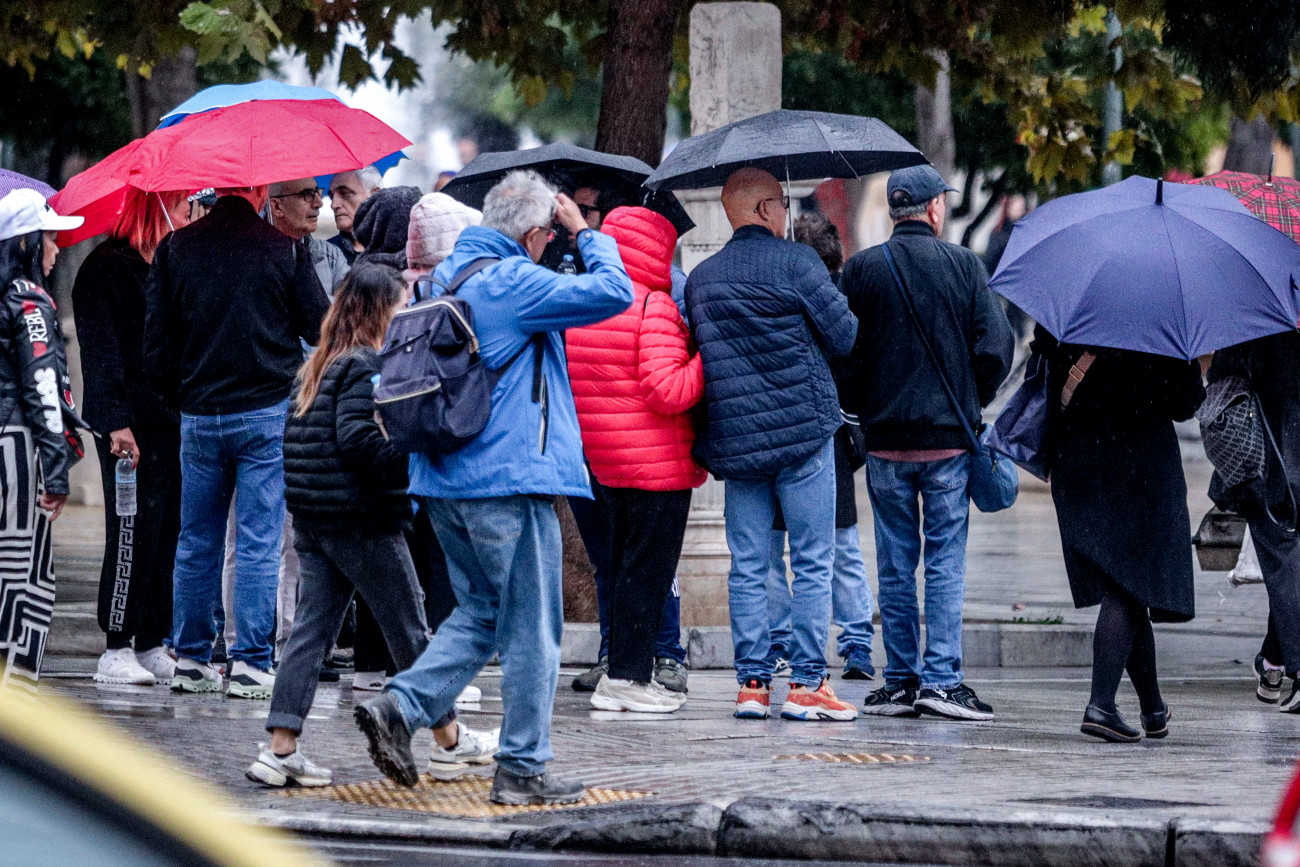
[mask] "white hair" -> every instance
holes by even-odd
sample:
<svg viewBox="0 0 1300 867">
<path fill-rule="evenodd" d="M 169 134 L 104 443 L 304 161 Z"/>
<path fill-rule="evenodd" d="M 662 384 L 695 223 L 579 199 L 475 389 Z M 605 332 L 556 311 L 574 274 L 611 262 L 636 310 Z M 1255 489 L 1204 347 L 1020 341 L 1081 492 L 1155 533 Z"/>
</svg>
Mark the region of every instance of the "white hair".
<svg viewBox="0 0 1300 867">
<path fill-rule="evenodd" d="M 556 190 L 534 171 L 514 171 L 509 173 L 488 192 L 485 200 L 482 217 L 482 226 L 494 229 L 511 238 L 522 242 L 524 236 L 534 227 L 549 227 L 556 211 Z"/>
<path fill-rule="evenodd" d="M 923 216 L 926 214 L 930 200 L 925 201 L 927 202 L 896 208 L 893 207 L 889 208 L 889 215 L 892 220 L 899 221 Z"/>
<path fill-rule="evenodd" d="M 341 172 L 337 173 L 332 177 L 336 178 L 342 175 L 353 174 L 357 177 L 358 183 L 367 196 L 382 187 L 382 174 L 372 165 L 360 169 Z M 334 182 L 331 178 L 331 187 Z"/>
</svg>

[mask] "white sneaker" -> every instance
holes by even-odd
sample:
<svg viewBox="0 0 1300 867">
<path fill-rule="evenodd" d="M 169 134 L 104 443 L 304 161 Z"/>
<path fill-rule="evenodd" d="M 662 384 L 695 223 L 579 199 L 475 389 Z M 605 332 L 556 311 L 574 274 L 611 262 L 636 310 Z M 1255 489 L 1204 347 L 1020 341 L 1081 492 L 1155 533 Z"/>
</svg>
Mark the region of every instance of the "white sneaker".
<svg viewBox="0 0 1300 867">
<path fill-rule="evenodd" d="M 457 720 L 458 732 L 458 744 L 449 750 L 442 748 L 435 741 L 432 748 L 427 770 L 434 779 L 441 781 L 455 780 L 469 771 L 473 766 L 491 764 L 499 746 L 500 728 L 476 732 Z"/>
<path fill-rule="evenodd" d="M 233 662 L 227 696 L 250 699 L 265 700 L 271 698 L 275 682 L 275 675 L 268 671 L 262 671 L 242 660 Z"/>
<path fill-rule="evenodd" d="M 372 691 L 381 691 L 387 681 L 386 673 L 382 671 L 377 672 L 355 672 L 352 681 L 352 688 L 355 690 Z"/>
<path fill-rule="evenodd" d="M 180 657 L 177 661 L 171 684 L 172 691 L 201 693 L 210 692 L 220 692 L 223 684 L 221 674 L 212 666 L 187 657 Z"/>
<path fill-rule="evenodd" d="M 278 757 L 267 744 L 259 744 L 259 757 L 246 771 L 245 776 L 250 780 L 267 786 L 278 787 L 293 785 L 304 787 L 321 787 L 330 785 L 332 781 L 332 773 L 329 769 L 316 766 L 305 758 L 300 750 L 295 750 L 290 756 Z"/>
<path fill-rule="evenodd" d="M 609 678 L 607 674 L 601 679 L 591 697 L 590 702 L 594 709 L 608 711 L 623 711 L 647 713 L 671 713 L 680 709 L 685 700 L 685 696 L 671 693 L 654 684 L 640 684 L 633 681 Z"/>
<path fill-rule="evenodd" d="M 140 685 L 153 686 L 156 682 L 154 674 L 140 665 L 132 648 L 128 647 L 106 650 L 98 660 L 97 670 L 94 676 L 94 681 L 99 683 Z"/>
<path fill-rule="evenodd" d="M 159 646 L 145 651 L 137 656 L 140 666 L 151 673 L 158 684 L 170 684 L 176 668 L 176 662 L 165 647 Z"/>
<path fill-rule="evenodd" d="M 458 696 L 454 704 L 458 708 L 468 705 L 480 705 L 482 698 L 482 694 L 481 689 L 471 684 L 466 687 Z"/>
</svg>

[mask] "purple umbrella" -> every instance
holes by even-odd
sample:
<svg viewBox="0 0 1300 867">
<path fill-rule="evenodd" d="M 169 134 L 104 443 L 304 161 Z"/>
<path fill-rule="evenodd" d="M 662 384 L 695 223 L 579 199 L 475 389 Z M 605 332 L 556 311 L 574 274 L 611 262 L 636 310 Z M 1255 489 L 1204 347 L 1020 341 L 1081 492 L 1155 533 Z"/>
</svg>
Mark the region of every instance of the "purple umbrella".
<svg viewBox="0 0 1300 867">
<path fill-rule="evenodd" d="M 48 200 L 56 191 L 46 183 L 6 169 L 0 169 L 0 198 L 17 189 L 31 189 L 36 191 Z"/>
</svg>

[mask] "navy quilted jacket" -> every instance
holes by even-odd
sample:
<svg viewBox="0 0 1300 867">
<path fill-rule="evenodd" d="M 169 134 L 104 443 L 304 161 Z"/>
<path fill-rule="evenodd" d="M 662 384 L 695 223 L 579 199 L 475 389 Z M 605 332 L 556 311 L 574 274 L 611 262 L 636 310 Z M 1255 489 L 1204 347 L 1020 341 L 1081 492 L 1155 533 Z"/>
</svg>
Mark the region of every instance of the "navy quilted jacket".
<svg viewBox="0 0 1300 867">
<path fill-rule="evenodd" d="M 719 478 L 763 478 L 808 459 L 841 425 L 840 408 L 827 358 L 848 356 L 856 339 L 857 321 L 815 252 L 808 246 L 778 239 L 762 226 L 742 226 L 719 252 L 695 268 L 684 289 L 690 321 L 703 360 L 708 418 L 707 432 L 697 443 L 697 454 Z"/>
</svg>

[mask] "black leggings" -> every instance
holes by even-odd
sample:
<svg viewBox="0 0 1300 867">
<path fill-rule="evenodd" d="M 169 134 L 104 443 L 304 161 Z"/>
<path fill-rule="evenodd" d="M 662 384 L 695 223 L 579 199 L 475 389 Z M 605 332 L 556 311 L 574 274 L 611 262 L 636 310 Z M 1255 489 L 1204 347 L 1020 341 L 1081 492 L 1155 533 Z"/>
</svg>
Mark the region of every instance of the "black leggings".
<svg viewBox="0 0 1300 867">
<path fill-rule="evenodd" d="M 1113 585 L 1101 602 L 1094 637 L 1091 703 L 1107 711 L 1116 711 L 1115 701 L 1122 674 L 1127 671 L 1137 693 L 1142 713 L 1151 714 L 1162 710 L 1165 706 L 1160 694 L 1157 676 L 1154 636 L 1148 611 L 1136 598 Z"/>
</svg>

